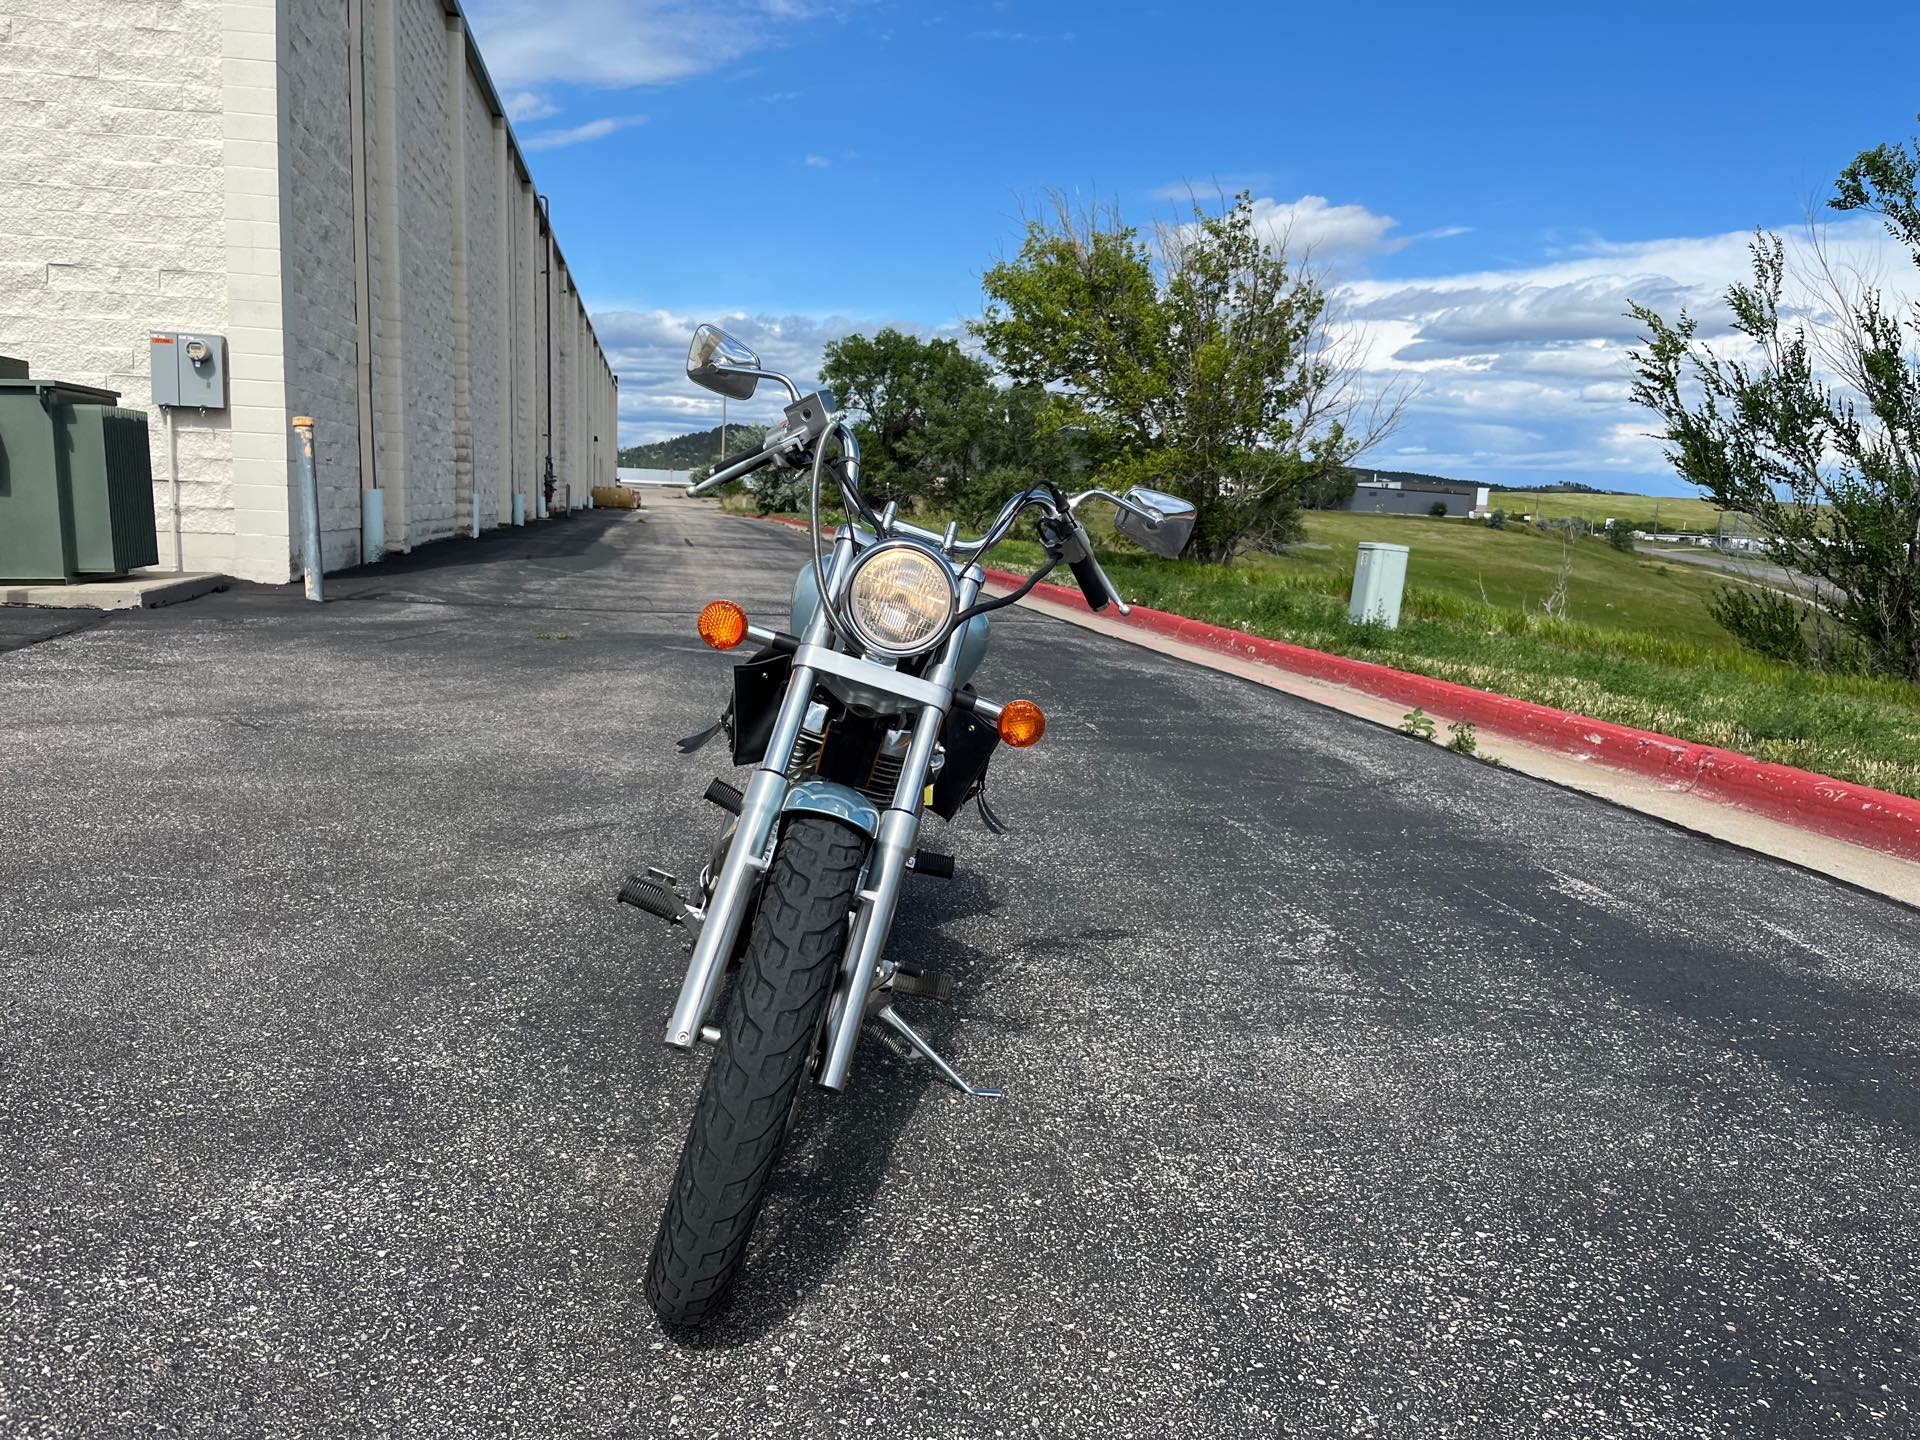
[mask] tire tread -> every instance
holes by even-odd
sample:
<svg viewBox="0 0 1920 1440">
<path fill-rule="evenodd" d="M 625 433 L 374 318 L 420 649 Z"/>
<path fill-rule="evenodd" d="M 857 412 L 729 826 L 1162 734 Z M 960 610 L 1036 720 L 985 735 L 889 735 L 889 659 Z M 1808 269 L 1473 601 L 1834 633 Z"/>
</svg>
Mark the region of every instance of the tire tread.
<svg viewBox="0 0 1920 1440">
<path fill-rule="evenodd" d="M 737 1273 L 760 1210 L 847 939 L 849 913 L 868 843 L 865 835 L 838 821 L 811 814 L 788 820 L 763 890 L 737 987 L 722 1025 L 722 1037 L 707 1073 L 650 1260 L 646 1282 L 647 1297 L 665 1324 L 678 1327 L 699 1326 L 718 1308 Z"/>
</svg>

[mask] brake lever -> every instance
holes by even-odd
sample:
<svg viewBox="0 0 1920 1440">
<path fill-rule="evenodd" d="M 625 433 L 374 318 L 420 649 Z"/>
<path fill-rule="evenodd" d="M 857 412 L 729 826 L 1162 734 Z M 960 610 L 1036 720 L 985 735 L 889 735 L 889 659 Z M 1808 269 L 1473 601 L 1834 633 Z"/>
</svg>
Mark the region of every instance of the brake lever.
<svg viewBox="0 0 1920 1440">
<path fill-rule="evenodd" d="M 1087 560 L 1099 577 L 1119 614 L 1123 617 L 1131 616 L 1132 608 L 1120 595 L 1117 589 L 1102 567 L 1090 543 L 1087 547 Z"/>
</svg>

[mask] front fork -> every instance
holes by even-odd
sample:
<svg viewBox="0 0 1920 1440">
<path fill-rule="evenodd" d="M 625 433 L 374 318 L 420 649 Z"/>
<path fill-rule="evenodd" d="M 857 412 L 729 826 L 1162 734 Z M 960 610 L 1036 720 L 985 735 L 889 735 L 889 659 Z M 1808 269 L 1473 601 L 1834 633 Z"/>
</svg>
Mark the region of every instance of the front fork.
<svg viewBox="0 0 1920 1440">
<path fill-rule="evenodd" d="M 878 968 L 916 841 L 924 789 L 954 688 L 962 637 L 957 628 L 925 680 L 947 699 L 942 703 L 923 703 L 891 802 L 880 819 L 829 1016 L 818 1083 L 833 1091 L 843 1090 L 865 1016 L 866 998 Z M 796 664 L 763 758 L 744 795 L 734 840 L 727 850 L 665 1037 L 670 1046 L 691 1050 L 704 1025 L 743 924 L 757 878 L 771 863 L 777 823 L 789 790 L 791 758 L 819 677 L 814 668 Z M 844 532 L 836 538 L 829 578 L 829 594 L 836 594 L 852 557 L 852 539 Z M 965 611 L 976 601 L 985 573 L 975 564 L 960 578 L 959 609 Z M 803 638 L 807 645 L 825 645 L 830 639 L 824 599 Z"/>
</svg>

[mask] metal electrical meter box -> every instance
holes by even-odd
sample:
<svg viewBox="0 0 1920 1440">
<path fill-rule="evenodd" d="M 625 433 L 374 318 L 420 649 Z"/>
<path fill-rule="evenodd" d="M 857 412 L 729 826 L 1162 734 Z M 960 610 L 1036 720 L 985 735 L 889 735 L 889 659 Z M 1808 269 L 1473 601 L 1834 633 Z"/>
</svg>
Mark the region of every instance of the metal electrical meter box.
<svg viewBox="0 0 1920 1440">
<path fill-rule="evenodd" d="M 1409 553 L 1408 546 L 1379 542 L 1361 542 L 1358 549 L 1349 616 L 1352 623 L 1377 623 L 1389 629 L 1398 628 Z"/>
<path fill-rule="evenodd" d="M 153 333 L 150 338 L 150 361 L 153 404 L 165 407 L 223 410 L 227 407 L 227 351 L 224 337 L 210 333 Z"/>
</svg>

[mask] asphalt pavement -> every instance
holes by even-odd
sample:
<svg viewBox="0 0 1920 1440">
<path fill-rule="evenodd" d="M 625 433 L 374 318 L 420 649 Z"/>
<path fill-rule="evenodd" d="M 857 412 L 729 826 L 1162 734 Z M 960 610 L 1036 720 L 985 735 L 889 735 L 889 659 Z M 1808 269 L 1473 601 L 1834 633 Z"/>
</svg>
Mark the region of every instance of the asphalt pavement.
<svg viewBox="0 0 1920 1440">
<path fill-rule="evenodd" d="M 967 1101 L 869 1038 L 847 1097 L 807 1106 L 728 1318 L 694 1344 L 661 1333 L 640 1291 L 652 1231 L 692 1106 L 701 1064 L 659 1043 L 685 957 L 676 935 L 612 899 L 620 877 L 651 862 L 691 874 L 718 820 L 699 796 L 721 760 L 673 750 L 718 710 L 729 664 L 694 639 L 693 613 L 715 594 L 778 615 L 805 537 L 674 499 L 644 513 L 582 514 L 330 578 L 331 604 L 250 586 L 163 610 L 0 627 L 0 1436 L 981 1436 L 1848 1436 L 1920 1433 L 1920 914 L 1871 895 L 1223 675 L 1020 611 L 1000 617 L 980 688 L 1047 709 L 1047 740 L 995 763 L 996 805 L 1015 833 L 990 836 L 969 812 L 932 841 L 959 856 L 957 879 L 916 881 L 896 932 L 896 953 L 960 980 L 951 1010 L 906 1001 L 964 1071 L 1009 1098 Z"/>
</svg>

